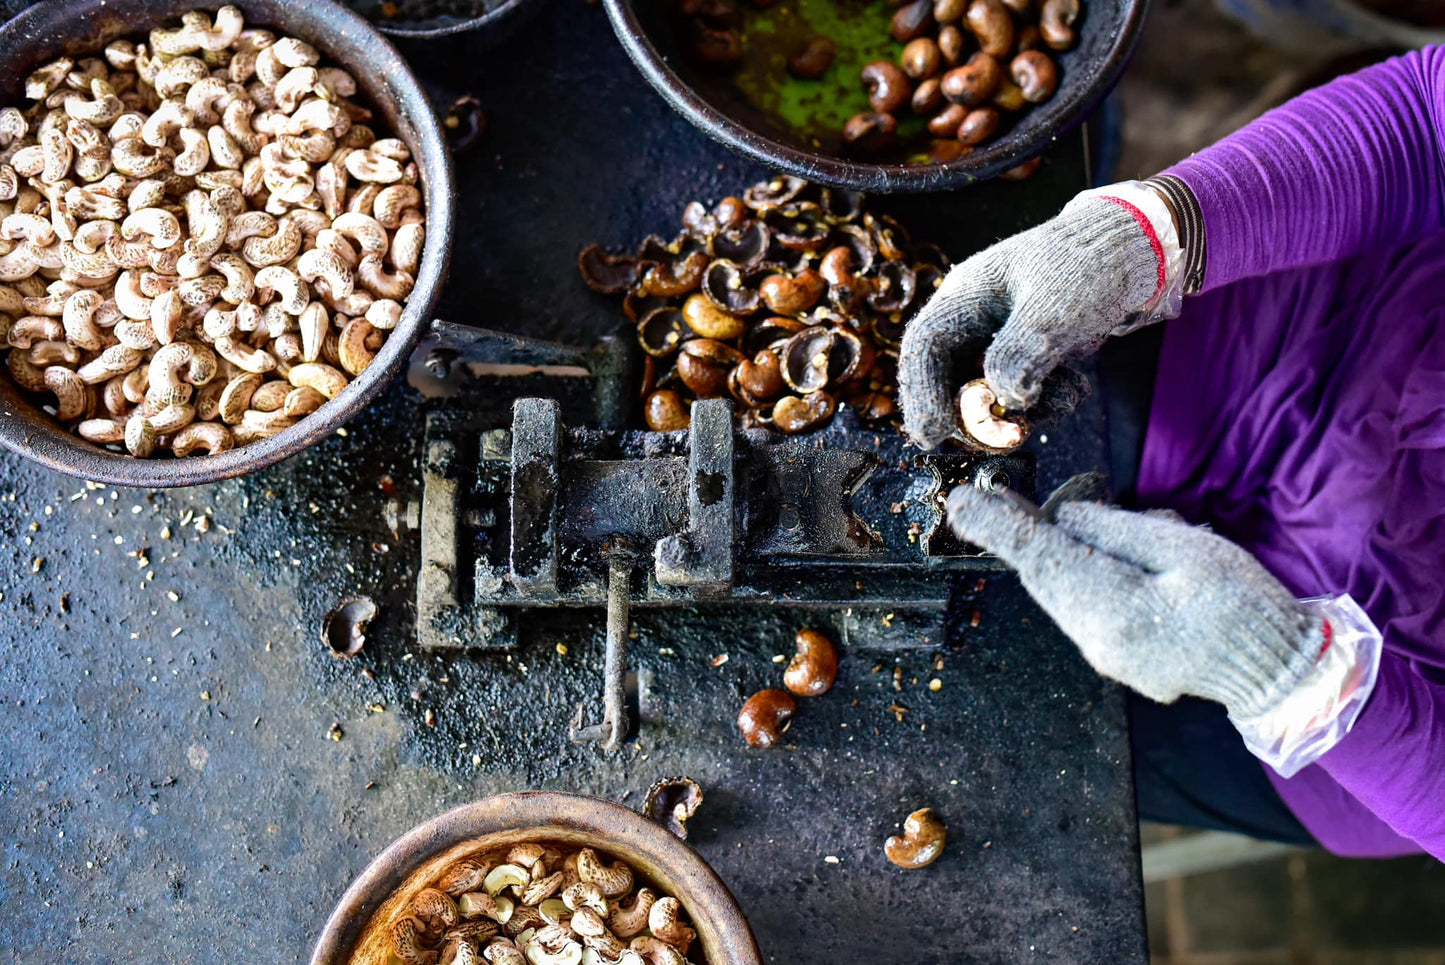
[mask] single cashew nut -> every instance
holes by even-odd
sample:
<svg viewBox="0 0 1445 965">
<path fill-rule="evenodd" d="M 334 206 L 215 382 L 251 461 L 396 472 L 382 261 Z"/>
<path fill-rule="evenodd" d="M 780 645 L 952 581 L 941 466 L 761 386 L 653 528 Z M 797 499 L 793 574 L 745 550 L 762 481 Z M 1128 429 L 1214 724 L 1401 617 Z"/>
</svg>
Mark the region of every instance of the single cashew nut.
<svg viewBox="0 0 1445 965">
<path fill-rule="evenodd" d="M 610 866 L 604 863 L 593 849 L 585 848 L 578 851 L 577 872 L 582 881 L 595 884 L 605 897 L 615 897 L 626 893 L 632 886 L 633 874 L 629 866 L 619 861 Z"/>
<path fill-rule="evenodd" d="M 96 384 L 130 372 L 135 369 L 143 357 L 143 352 L 123 345 L 114 345 L 102 351 L 98 357 L 83 365 L 76 372 L 86 384 Z M 18 357 L 13 352 L 11 358 Z M 138 398 L 131 401 L 138 402 Z"/>
<path fill-rule="evenodd" d="M 113 419 L 103 418 L 82 420 L 76 428 L 77 433 L 83 438 L 93 443 L 104 445 L 122 443 L 125 439 L 126 426 L 124 422 Z"/>
<path fill-rule="evenodd" d="M 146 458 L 152 454 L 156 444 L 157 432 L 153 424 L 142 414 L 138 413 L 130 418 L 125 426 L 124 439 L 125 446 L 131 455 L 140 458 Z"/>
<path fill-rule="evenodd" d="M 198 450 L 202 450 L 211 455 L 226 451 L 234 447 L 234 438 L 231 432 L 226 426 L 213 422 L 196 422 L 179 429 L 172 441 L 171 448 L 177 457 L 185 457 Z"/>
<path fill-rule="evenodd" d="M 332 295 L 338 298 L 344 298 L 352 293 L 355 283 L 351 268 L 333 252 L 318 248 L 314 248 L 303 253 L 297 261 L 297 270 L 301 278 L 308 282 L 313 282 L 320 278 Z"/>
<path fill-rule="evenodd" d="M 136 211 L 127 216 L 121 226 L 122 236 L 127 240 L 133 240 L 142 235 L 149 236 L 152 246 L 161 249 L 169 248 L 181 240 L 183 233 L 176 215 L 162 208 L 152 207 Z"/>
<path fill-rule="evenodd" d="M 297 273 L 289 268 L 273 264 L 261 269 L 254 277 L 255 291 L 261 301 L 265 301 L 273 294 L 279 297 L 279 304 L 286 313 L 295 316 L 301 314 L 310 302 L 310 287 Z"/>
<path fill-rule="evenodd" d="M 942 820 L 928 807 L 913 812 L 905 819 L 903 836 L 889 836 L 884 845 L 885 853 L 889 861 L 903 868 L 912 869 L 921 868 L 933 862 L 942 854 L 946 840 L 946 829 Z"/>
<path fill-rule="evenodd" d="M 335 399 L 345 388 L 349 381 L 345 374 L 326 364 L 315 362 L 303 362 L 292 366 L 286 376 L 293 386 L 308 386 L 317 390 L 330 399 Z"/>
<path fill-rule="evenodd" d="M 264 350 L 255 348 L 240 340 L 232 337 L 222 337 L 215 340 L 214 346 L 216 353 L 233 365 L 245 372 L 264 373 L 276 368 L 276 358 Z"/>
<path fill-rule="evenodd" d="M 383 266 L 381 256 L 377 254 L 367 254 L 362 257 L 356 271 L 356 276 L 363 287 L 376 297 L 398 301 L 405 299 L 414 287 L 414 277 L 410 272 L 399 269 L 393 273 L 388 273 Z"/>
<path fill-rule="evenodd" d="M 353 152 L 347 156 L 345 166 L 350 175 L 360 181 L 388 184 L 401 181 L 403 177 L 402 165 L 396 160 L 369 149 L 361 149 Z"/>
<path fill-rule="evenodd" d="M 84 415 L 90 401 L 90 394 L 87 386 L 72 369 L 59 366 L 51 366 L 44 369 L 42 377 L 47 389 L 57 397 L 56 418 L 62 422 L 71 422 Z"/>
<path fill-rule="evenodd" d="M 686 965 L 686 960 L 680 952 L 669 944 L 651 936 L 641 936 L 631 939 L 630 948 L 642 956 L 649 965 Z"/>
</svg>

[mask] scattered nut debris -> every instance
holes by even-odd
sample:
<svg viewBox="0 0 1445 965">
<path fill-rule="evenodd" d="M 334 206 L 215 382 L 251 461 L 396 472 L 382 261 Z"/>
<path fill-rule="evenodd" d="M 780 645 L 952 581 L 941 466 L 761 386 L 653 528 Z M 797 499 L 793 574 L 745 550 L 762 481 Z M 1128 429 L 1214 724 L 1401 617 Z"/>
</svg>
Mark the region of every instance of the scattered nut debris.
<svg viewBox="0 0 1445 965">
<path fill-rule="evenodd" d="M 333 722 L 327 732 L 327 736 L 330 740 L 338 742 L 341 741 L 344 735 L 344 731 L 339 722 Z"/>
</svg>

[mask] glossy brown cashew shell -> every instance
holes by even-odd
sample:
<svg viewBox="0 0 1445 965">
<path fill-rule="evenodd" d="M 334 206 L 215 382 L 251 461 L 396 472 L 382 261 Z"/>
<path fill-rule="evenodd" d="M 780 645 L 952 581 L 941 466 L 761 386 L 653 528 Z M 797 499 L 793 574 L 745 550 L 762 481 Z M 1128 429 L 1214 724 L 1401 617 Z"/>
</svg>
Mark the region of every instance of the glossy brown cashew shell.
<svg viewBox="0 0 1445 965">
<path fill-rule="evenodd" d="M 1056 66 L 1046 53 L 1036 50 L 1031 50 L 1018 54 L 1010 64 L 1010 73 L 1013 80 L 1021 89 L 1023 98 L 1030 103 L 1041 103 L 1049 99 L 1057 89 L 1058 77 Z"/>
<path fill-rule="evenodd" d="M 761 748 L 771 748 L 778 743 L 783 726 L 795 712 L 797 706 L 795 698 L 785 690 L 767 689 L 754 694 L 743 704 L 738 717 L 737 726 L 745 741 L 751 746 Z"/>
<path fill-rule="evenodd" d="M 798 696 L 817 697 L 827 693 L 836 680 L 838 668 L 838 656 L 836 648 L 830 639 L 820 631 L 806 627 L 795 636 L 795 653 L 784 672 L 784 684 L 787 689 Z"/>
<path fill-rule="evenodd" d="M 965 65 L 951 70 L 943 75 L 941 87 L 946 99 L 969 108 L 983 103 L 991 97 L 1002 76 L 1002 69 L 993 57 L 980 51 L 974 54 Z"/>
<path fill-rule="evenodd" d="M 966 24 L 979 42 L 980 50 L 996 58 L 1006 57 L 1012 50 L 1014 42 L 1014 30 L 1012 16 L 999 0 L 971 0 L 966 16 Z"/>
<path fill-rule="evenodd" d="M 870 105 L 875 112 L 882 114 L 895 114 L 909 103 L 912 91 L 907 75 L 896 65 L 887 61 L 876 61 L 866 65 L 861 72 L 861 78 L 868 94 Z"/>
</svg>

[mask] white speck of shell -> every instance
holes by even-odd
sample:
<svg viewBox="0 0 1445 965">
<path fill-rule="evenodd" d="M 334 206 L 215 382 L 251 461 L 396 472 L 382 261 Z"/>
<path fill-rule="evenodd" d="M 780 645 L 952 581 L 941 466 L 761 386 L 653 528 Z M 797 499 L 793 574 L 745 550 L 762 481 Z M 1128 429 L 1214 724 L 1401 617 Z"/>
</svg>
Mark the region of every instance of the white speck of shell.
<svg viewBox="0 0 1445 965">
<path fill-rule="evenodd" d="M 840 858 L 833 855 L 828 855 L 824 857 L 825 864 L 836 865 L 840 864 Z"/>
</svg>

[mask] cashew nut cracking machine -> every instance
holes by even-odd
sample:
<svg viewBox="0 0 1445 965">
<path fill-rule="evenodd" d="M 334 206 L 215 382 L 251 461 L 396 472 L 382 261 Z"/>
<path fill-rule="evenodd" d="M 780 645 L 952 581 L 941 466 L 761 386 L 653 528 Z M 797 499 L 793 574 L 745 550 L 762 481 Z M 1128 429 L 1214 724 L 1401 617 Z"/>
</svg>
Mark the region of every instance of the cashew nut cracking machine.
<svg viewBox="0 0 1445 965">
<path fill-rule="evenodd" d="M 694 402 L 689 432 L 661 433 L 629 428 L 638 386 L 631 339 L 604 337 L 595 347 L 579 348 L 438 321 L 423 347 L 426 375 L 498 403 L 515 395 L 508 423 L 487 426 L 475 413 L 487 406 L 445 405 L 428 414 L 424 444 L 422 499 L 411 511 L 422 538 L 416 612 L 418 644 L 430 650 L 506 650 L 516 643 L 521 614 L 538 607 L 607 607 L 608 625 L 602 723 L 587 726 L 580 706 L 571 736 L 616 747 L 626 730 L 623 687 L 630 608 L 695 606 L 792 607 L 826 611 L 845 646 L 879 649 L 926 647 L 940 642 L 950 580 L 961 572 L 996 569 L 996 562 L 954 538 L 943 519 L 943 499 L 956 484 L 1003 485 L 1027 497 L 1033 492 L 1033 458 L 1025 454 L 993 456 L 957 451 L 922 453 L 907 446 L 896 427 L 863 425 L 845 408 L 821 431 L 800 437 L 737 427 L 728 399 Z M 585 382 L 588 425 L 567 426 L 559 398 L 530 393 L 534 387 L 567 395 Z"/>
</svg>

